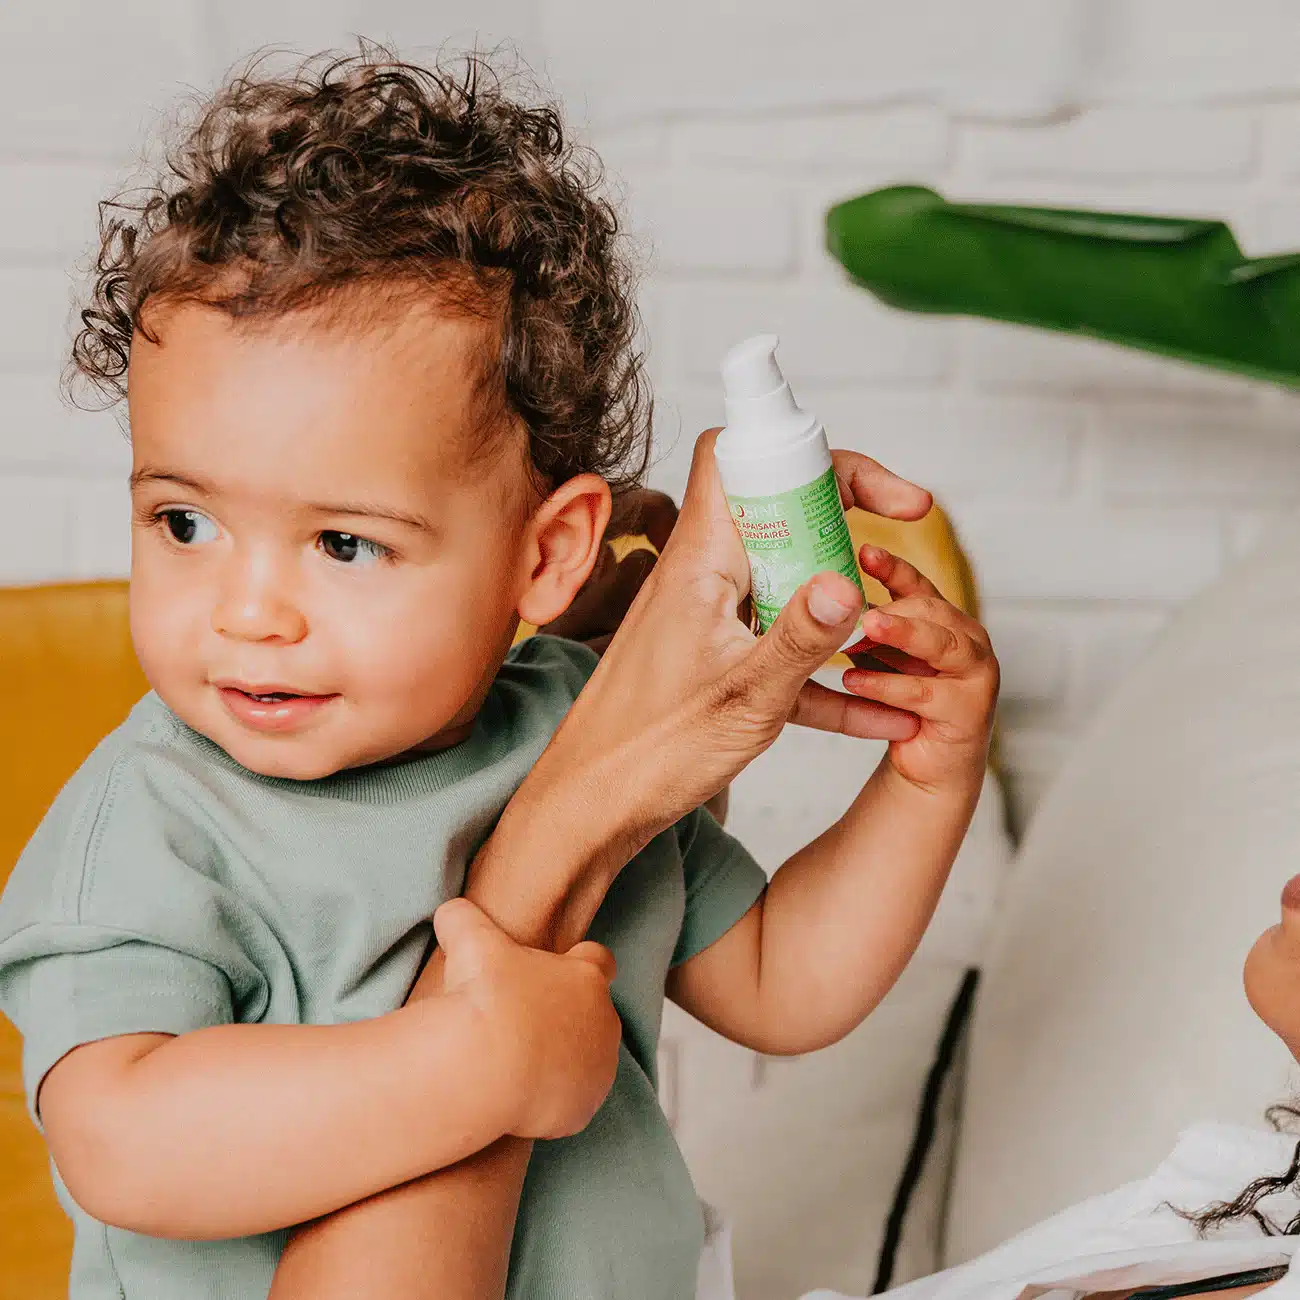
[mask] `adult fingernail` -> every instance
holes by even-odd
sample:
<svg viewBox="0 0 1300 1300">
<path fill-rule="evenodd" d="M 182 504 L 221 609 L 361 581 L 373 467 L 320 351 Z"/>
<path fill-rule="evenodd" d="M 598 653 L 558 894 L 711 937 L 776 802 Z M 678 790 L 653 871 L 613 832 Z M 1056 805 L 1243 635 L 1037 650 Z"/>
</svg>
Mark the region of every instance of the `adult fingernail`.
<svg viewBox="0 0 1300 1300">
<path fill-rule="evenodd" d="M 836 626 L 845 621 L 853 607 L 843 603 L 832 596 L 818 585 L 814 585 L 809 592 L 808 603 L 809 611 L 816 620 L 826 626 Z"/>
</svg>

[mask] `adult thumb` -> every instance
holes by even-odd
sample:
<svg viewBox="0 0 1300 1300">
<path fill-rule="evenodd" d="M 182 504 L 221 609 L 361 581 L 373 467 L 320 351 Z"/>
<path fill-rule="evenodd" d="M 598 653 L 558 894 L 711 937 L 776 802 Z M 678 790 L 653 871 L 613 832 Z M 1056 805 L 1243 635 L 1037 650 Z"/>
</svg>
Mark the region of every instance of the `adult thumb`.
<svg viewBox="0 0 1300 1300">
<path fill-rule="evenodd" d="M 449 988 L 464 983 L 479 974 L 493 949 L 510 942 L 481 909 L 467 899 L 455 897 L 434 910 L 433 923 L 436 939 L 445 956 L 444 985 Z"/>
<path fill-rule="evenodd" d="M 746 676 L 751 675 L 756 695 L 782 704 L 785 710 L 791 709 L 800 688 L 846 641 L 863 609 L 863 598 L 857 585 L 839 573 L 825 572 L 814 577 L 800 587 L 783 608 L 770 629 L 758 641 L 746 660 Z"/>
</svg>

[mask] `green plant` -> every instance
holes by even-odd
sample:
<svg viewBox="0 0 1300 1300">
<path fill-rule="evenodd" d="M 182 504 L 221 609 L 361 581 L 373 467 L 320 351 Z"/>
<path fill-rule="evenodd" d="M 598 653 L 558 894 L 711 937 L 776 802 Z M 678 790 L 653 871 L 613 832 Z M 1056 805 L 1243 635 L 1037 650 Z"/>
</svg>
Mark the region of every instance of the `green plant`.
<svg viewBox="0 0 1300 1300">
<path fill-rule="evenodd" d="M 892 306 L 914 311 L 981 316 L 1092 337 L 1293 386 L 1300 386 L 1300 253 L 1252 260 L 1244 257 L 1228 225 L 1218 221 L 1126 214 L 949 202 L 932 190 L 915 185 L 881 189 L 834 206 L 826 216 L 827 247 L 855 280 Z"/>
</svg>

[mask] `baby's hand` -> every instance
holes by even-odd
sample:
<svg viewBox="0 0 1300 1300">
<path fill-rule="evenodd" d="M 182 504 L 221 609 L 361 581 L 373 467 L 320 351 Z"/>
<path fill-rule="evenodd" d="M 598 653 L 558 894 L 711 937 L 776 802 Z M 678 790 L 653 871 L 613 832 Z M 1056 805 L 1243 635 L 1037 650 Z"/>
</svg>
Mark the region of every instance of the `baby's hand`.
<svg viewBox="0 0 1300 1300">
<path fill-rule="evenodd" d="M 442 905 L 434 915 L 435 934 L 445 956 L 444 992 L 464 994 L 482 1016 L 490 1039 L 497 1046 L 493 1057 L 504 1062 L 511 1096 L 517 1100 L 511 1111 L 509 1132 L 523 1138 L 550 1139 L 568 1136 L 583 1130 L 610 1091 L 617 1067 L 622 1026 L 608 993 L 615 971 L 613 954 L 599 944 L 584 941 L 561 956 L 516 944 L 469 900 L 458 898 Z"/>
<path fill-rule="evenodd" d="M 843 685 L 855 695 L 880 702 L 913 717 L 910 734 L 891 740 L 889 760 L 900 775 L 926 789 L 982 778 L 999 686 L 999 668 L 985 628 L 944 599 L 935 586 L 911 565 L 881 548 L 863 547 L 859 557 L 864 571 L 882 583 L 894 598 L 891 604 L 870 610 L 860 622 L 864 635 L 878 647 L 844 673 Z"/>
</svg>

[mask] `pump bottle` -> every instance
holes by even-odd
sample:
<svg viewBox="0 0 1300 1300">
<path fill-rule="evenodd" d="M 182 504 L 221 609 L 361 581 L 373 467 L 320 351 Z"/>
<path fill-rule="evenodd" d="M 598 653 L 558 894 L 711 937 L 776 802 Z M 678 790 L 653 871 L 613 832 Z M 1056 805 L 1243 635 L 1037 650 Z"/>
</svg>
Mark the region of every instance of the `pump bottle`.
<svg viewBox="0 0 1300 1300">
<path fill-rule="evenodd" d="M 715 444 L 715 457 L 730 510 L 750 561 L 752 601 L 761 631 L 767 631 L 782 608 L 801 585 L 815 574 L 833 569 L 863 587 L 824 429 L 815 416 L 799 407 L 774 355 L 780 339 L 771 333 L 749 338 L 730 349 L 721 364 L 727 424 Z M 845 643 L 845 648 L 864 639 L 856 628 Z"/>
</svg>

